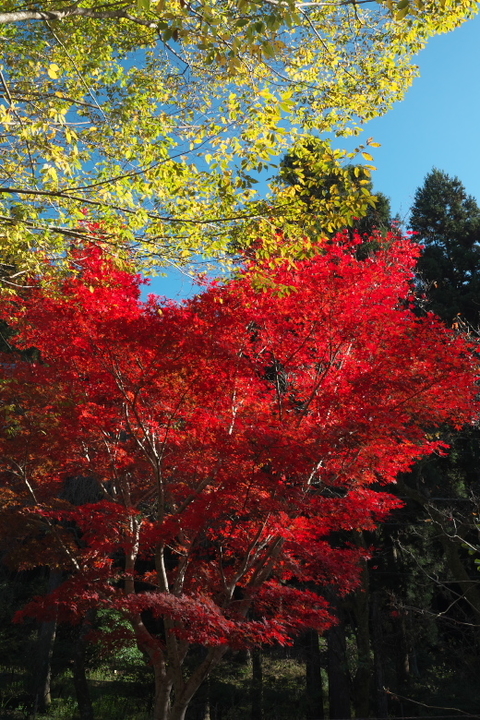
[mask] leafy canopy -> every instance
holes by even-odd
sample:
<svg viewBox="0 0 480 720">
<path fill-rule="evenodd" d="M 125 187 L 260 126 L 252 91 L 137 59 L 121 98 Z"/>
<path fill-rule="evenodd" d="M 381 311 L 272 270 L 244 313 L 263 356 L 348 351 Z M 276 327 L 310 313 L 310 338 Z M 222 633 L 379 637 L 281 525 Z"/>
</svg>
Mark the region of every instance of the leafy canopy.
<svg viewBox="0 0 480 720">
<path fill-rule="evenodd" d="M 260 270 L 247 264 L 244 275 L 224 285 L 217 284 L 184 304 L 139 300 L 139 276 L 118 269 L 98 245 L 75 251 L 69 258 L 75 272 L 59 282 L 53 295 L 40 285 L 26 297 L 2 297 L 1 311 L 15 329 L 17 346 L 38 347 L 43 362 L 34 363 L 5 356 L 0 443 L 2 502 L 1 528 L 9 547 L 5 561 L 25 568 L 39 565 L 63 568 L 70 576 L 52 596 L 33 602 L 25 612 L 46 617 L 58 612 L 63 621 L 79 619 L 90 607 L 112 607 L 128 619 L 139 645 L 156 669 L 157 695 L 168 698 L 173 684 L 176 709 L 183 706 L 228 646 L 247 646 L 262 642 L 287 642 L 303 628 L 324 629 L 331 620 L 320 592 L 305 589 L 305 583 L 334 584 L 344 593 L 356 586 L 363 549 L 330 540 L 336 531 L 370 529 L 398 502 L 380 489 L 421 456 L 443 448 L 431 431 L 446 421 L 458 426 L 472 419 L 476 389 L 474 348 L 431 316 L 419 319 L 408 306 L 418 246 L 412 241 L 389 235 L 378 252 L 361 262 L 355 253 L 362 237 L 337 236 L 311 259 L 259 268 L 274 288 L 259 293 L 252 284 Z M 92 481 L 97 487 L 97 500 L 79 506 L 64 489 L 73 482 L 91 492 Z M 191 677 L 181 669 L 192 644 L 208 648 Z M 161 631 L 147 630 L 140 616 L 145 609 L 162 619 Z M 158 720 L 183 716 L 167 713 L 168 700 Z"/>
<path fill-rule="evenodd" d="M 0 15 L 3 54 L 0 63 L 0 147 L 3 161 L 0 185 L 1 259 L 4 284 L 20 282 L 28 268 L 44 273 L 43 256 L 61 261 L 69 244 L 90 237 L 83 219 L 100 222 L 114 252 L 127 245 L 134 250 L 137 261 L 147 267 L 163 262 L 183 262 L 195 254 L 223 257 L 242 226 L 243 237 L 270 236 L 272 214 L 278 226 L 293 220 L 287 233 L 301 244 L 300 209 L 291 191 L 277 192 L 269 205 L 255 202 L 254 175 L 268 167 L 303 134 L 314 132 L 353 133 L 358 124 L 387 111 L 394 101 L 400 100 L 417 72 L 411 60 L 432 34 L 453 29 L 477 10 L 474 1 L 409 4 L 339 2 L 255 2 L 251 0 L 185 3 L 178 0 L 98 3 L 92 0 L 67 4 L 60 0 L 45 0 L 32 6 L 16 0 L 5 0 Z M 326 203 L 319 211 L 333 230 L 344 225 L 344 215 L 360 215 L 368 208 L 368 195 L 354 192 L 354 203 Z M 323 157 L 325 175 L 332 169 L 341 175 L 343 152 L 330 150 Z"/>
</svg>

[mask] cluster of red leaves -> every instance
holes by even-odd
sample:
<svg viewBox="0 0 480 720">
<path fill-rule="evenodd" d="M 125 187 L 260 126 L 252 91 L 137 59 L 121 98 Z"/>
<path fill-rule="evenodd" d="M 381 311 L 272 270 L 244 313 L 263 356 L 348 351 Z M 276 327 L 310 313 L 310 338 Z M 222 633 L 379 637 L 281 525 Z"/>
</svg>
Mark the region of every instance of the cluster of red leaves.
<svg viewBox="0 0 480 720">
<path fill-rule="evenodd" d="M 130 615 L 144 611 L 170 618 L 175 634 L 189 642 L 209 644 L 281 641 L 305 627 L 325 628 L 331 621 L 320 591 L 303 588 L 332 582 L 344 593 L 355 587 L 361 550 L 347 543 L 350 530 L 372 529 L 398 502 L 378 487 L 392 481 L 421 455 L 443 449 L 433 430 L 444 422 L 459 426 L 473 420 L 476 366 L 474 349 L 430 315 L 420 318 L 412 311 L 410 293 L 417 250 L 410 240 L 391 236 L 374 256 L 360 262 L 355 255 L 357 241 L 341 235 L 310 260 L 259 270 L 270 279 L 271 290 L 258 292 L 251 281 L 259 265 L 225 285 L 216 285 L 181 306 L 153 298 L 141 303 L 139 277 L 119 270 L 94 246 L 73 257 L 76 270 L 52 292 L 39 287 L 28 296 L 2 300 L 1 314 L 17 330 L 17 344 L 39 348 L 42 362 L 34 364 L 8 358 L 4 363 L 1 479 L 8 502 L 3 510 L 4 528 L 19 536 L 18 518 L 29 518 L 28 532 L 19 540 L 16 561 L 25 566 L 49 564 L 68 570 L 70 577 L 50 598 L 33 602 L 26 612 L 44 614 L 53 606 L 71 621 L 93 605 L 113 607 Z M 94 479 L 104 499 L 73 496 L 64 490 L 66 478 Z"/>
</svg>

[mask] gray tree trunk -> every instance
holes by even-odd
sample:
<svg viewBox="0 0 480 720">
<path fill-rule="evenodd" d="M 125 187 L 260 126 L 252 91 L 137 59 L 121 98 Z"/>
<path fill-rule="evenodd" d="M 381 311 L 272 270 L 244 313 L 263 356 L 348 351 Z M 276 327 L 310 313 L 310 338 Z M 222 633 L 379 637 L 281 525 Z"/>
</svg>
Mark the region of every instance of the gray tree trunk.
<svg viewBox="0 0 480 720">
<path fill-rule="evenodd" d="M 31 681 L 33 704 L 33 716 L 35 717 L 37 713 L 45 713 L 48 709 L 51 703 L 51 664 L 56 634 L 57 624 L 56 620 L 40 622 L 38 633 L 37 643 Z M 62 572 L 50 570 L 47 593 L 53 592 L 62 582 Z"/>
</svg>

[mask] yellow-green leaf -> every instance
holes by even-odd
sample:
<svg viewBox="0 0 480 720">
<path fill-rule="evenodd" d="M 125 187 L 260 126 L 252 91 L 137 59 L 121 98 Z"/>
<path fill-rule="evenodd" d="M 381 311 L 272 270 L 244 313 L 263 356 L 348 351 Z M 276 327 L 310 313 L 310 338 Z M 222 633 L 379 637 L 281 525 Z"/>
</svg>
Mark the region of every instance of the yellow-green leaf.
<svg viewBox="0 0 480 720">
<path fill-rule="evenodd" d="M 52 79 L 56 79 L 60 78 L 61 70 L 60 66 L 55 63 L 51 63 L 47 69 L 47 73 L 50 78 Z"/>
</svg>

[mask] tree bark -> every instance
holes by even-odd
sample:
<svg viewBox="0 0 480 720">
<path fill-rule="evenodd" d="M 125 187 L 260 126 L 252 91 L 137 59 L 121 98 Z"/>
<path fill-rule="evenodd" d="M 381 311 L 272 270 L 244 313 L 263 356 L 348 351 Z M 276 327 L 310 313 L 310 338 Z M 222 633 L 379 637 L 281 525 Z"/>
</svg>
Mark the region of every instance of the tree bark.
<svg viewBox="0 0 480 720">
<path fill-rule="evenodd" d="M 34 717 L 37 712 L 42 713 L 46 713 L 51 703 L 51 662 L 56 634 L 57 620 L 47 621 L 41 622 L 38 633 L 36 660 L 35 665 L 33 681 L 33 697 Z"/>
<path fill-rule="evenodd" d="M 80 720 L 94 720 L 94 715 L 86 673 L 86 653 L 87 643 L 86 639 L 87 635 L 90 630 L 94 615 L 94 611 L 90 609 L 87 613 L 78 629 L 78 633 L 73 651 L 73 680 L 79 712 Z"/>
<path fill-rule="evenodd" d="M 57 624 L 56 620 L 47 621 L 41 622 L 39 627 L 37 645 L 35 656 L 35 664 L 32 674 L 33 715 L 35 718 L 36 712 L 45 713 L 48 709 L 51 703 L 51 664 L 56 634 Z M 48 594 L 52 592 L 62 583 L 62 572 L 49 570 Z"/>
<path fill-rule="evenodd" d="M 355 621 L 355 627 L 357 650 L 357 665 L 353 685 L 353 696 L 356 718 L 365 718 L 370 717 L 370 699 L 371 681 L 373 673 L 370 640 L 369 595 L 369 576 L 365 560 L 362 575 L 362 585 L 353 596 L 353 614 Z M 359 541 L 365 547 L 365 543 L 362 536 Z"/>
<path fill-rule="evenodd" d="M 250 716 L 251 720 L 263 720 L 263 677 L 262 656 L 262 652 L 260 648 L 254 648 L 251 652 L 252 668 L 251 691 L 250 695 L 251 703 L 251 712 Z"/>
<path fill-rule="evenodd" d="M 397 629 L 396 636 L 397 639 L 395 657 L 396 655 L 396 675 L 398 687 L 402 693 L 406 693 L 410 675 L 410 639 L 407 634 L 406 625 L 405 610 L 395 618 L 395 625 Z"/>
<path fill-rule="evenodd" d="M 388 697 L 385 691 L 385 678 L 384 674 L 385 660 L 385 656 L 382 641 L 382 619 L 379 601 L 378 592 L 374 592 L 372 599 L 372 641 L 374 656 L 374 669 L 375 687 L 376 709 L 376 716 L 379 720 L 388 717 Z"/>
<path fill-rule="evenodd" d="M 304 643 L 306 666 L 306 720 L 323 720 L 324 716 L 324 703 L 321 672 L 321 661 L 318 632 L 314 630 L 308 630 L 303 639 Z"/>
<path fill-rule="evenodd" d="M 225 646 L 210 648 L 207 652 L 204 660 L 200 662 L 187 679 L 183 677 L 181 664 L 173 668 L 174 662 L 166 658 L 159 642 L 148 632 L 139 615 L 130 619 L 135 631 L 137 644 L 142 653 L 147 657 L 150 664 L 153 669 L 155 682 L 155 696 L 152 720 L 185 720 L 187 710 L 192 699 L 200 687 L 208 677 L 212 669 L 217 666 L 227 649 Z"/>
<path fill-rule="evenodd" d="M 210 720 L 210 684 L 208 678 L 202 685 L 194 696 L 193 701 L 188 707 L 186 716 L 188 720 Z"/>
<path fill-rule="evenodd" d="M 62 10 L 22 10 L 0 13 L 0 24 L 17 23 L 35 20 L 44 22 L 53 21 L 59 22 L 73 18 L 86 18 L 100 20 L 108 20 L 106 19 L 120 20 L 124 19 L 151 29 L 155 29 L 157 24 L 148 20 L 138 17 L 124 9 L 117 9 L 118 3 L 112 3 L 110 7 L 114 8 L 109 11 L 108 6 L 102 10 L 97 10 L 89 8 L 81 8 L 72 3 L 70 7 Z"/>
<path fill-rule="evenodd" d="M 347 720 L 351 719 L 351 684 L 348 667 L 346 651 L 345 621 L 338 596 L 334 590 L 328 592 L 327 597 L 338 618 L 338 623 L 330 628 L 326 635 L 328 647 L 328 669 L 329 691 L 329 715 L 332 720 L 338 719 Z"/>
</svg>

